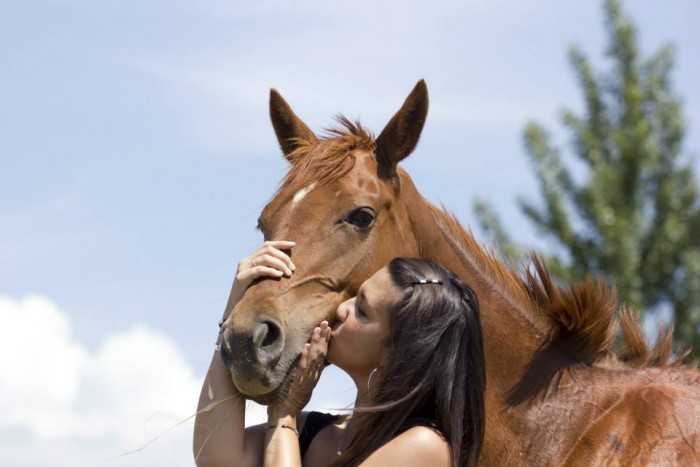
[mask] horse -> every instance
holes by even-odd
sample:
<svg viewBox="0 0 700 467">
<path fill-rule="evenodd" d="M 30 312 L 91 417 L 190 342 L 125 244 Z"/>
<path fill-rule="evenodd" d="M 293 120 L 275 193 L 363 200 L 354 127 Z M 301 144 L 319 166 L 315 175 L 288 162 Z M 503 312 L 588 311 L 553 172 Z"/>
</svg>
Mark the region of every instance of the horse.
<svg viewBox="0 0 700 467">
<path fill-rule="evenodd" d="M 430 258 L 448 267 L 472 287 L 479 299 L 484 338 L 487 374 L 485 441 L 480 461 L 486 465 L 700 465 L 700 373 L 673 356 L 671 331 L 661 333 L 654 347 L 647 346 L 638 320 L 631 311 L 618 305 L 614 287 L 593 276 L 564 287 L 554 282 L 542 260 L 534 255 L 532 265 L 520 267 L 503 262 L 492 247 L 485 247 L 447 211 L 424 199 L 399 163 L 415 150 L 428 112 L 428 90 L 421 79 L 377 138 L 359 124 L 338 116 L 339 127 L 318 138 L 274 88 L 270 94 L 270 117 L 281 149 L 291 167 L 257 221 L 264 238 L 296 240 L 293 257 L 297 269 L 290 278 L 263 279 L 251 286 L 223 325 L 222 355 L 237 389 L 248 398 L 267 405 L 286 396 L 298 358 L 312 330 L 321 320 L 333 320 L 337 305 L 355 294 L 362 282 L 396 256 Z M 620 327 L 624 344 L 618 351 L 613 344 Z"/>
</svg>

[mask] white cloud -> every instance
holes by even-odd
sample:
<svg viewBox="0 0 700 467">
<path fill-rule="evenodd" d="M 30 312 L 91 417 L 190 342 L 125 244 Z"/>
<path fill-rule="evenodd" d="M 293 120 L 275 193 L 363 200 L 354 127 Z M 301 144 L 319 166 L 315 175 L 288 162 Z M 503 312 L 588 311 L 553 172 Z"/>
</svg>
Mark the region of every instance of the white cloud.
<svg viewBox="0 0 700 467">
<path fill-rule="evenodd" d="M 177 423 L 194 413 L 201 383 L 172 339 L 156 330 L 137 324 L 126 332 L 112 334 L 102 341 L 94 353 L 72 337 L 70 318 L 48 299 L 32 294 L 19 301 L 0 295 L 0 412 L 0 451 L 5 465 L 110 465 L 173 465 L 192 465 L 191 446 L 192 421 Z M 124 456 L 120 455 L 139 448 L 143 450 Z"/>
<path fill-rule="evenodd" d="M 162 333 L 138 323 L 126 331 L 107 335 L 93 353 L 73 337 L 69 315 L 47 298 L 30 294 L 20 300 L 0 295 L 0 414 L 0 453 L 4 465 L 23 466 L 118 466 L 192 465 L 191 443 L 193 420 L 188 418 L 195 413 L 201 382 L 174 341 Z M 310 405 L 313 409 L 329 411 L 348 406 L 354 398 L 352 382 L 335 368 L 328 368 Z M 248 426 L 266 421 L 266 408 L 249 401 L 246 419 Z"/>
</svg>

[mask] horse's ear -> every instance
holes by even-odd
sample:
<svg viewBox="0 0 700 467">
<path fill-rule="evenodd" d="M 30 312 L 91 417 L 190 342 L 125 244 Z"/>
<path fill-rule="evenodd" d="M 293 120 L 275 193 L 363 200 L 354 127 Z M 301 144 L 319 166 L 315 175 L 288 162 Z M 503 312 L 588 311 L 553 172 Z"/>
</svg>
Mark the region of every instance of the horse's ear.
<svg viewBox="0 0 700 467">
<path fill-rule="evenodd" d="M 427 87 L 424 80 L 420 80 L 408 96 L 400 110 L 396 113 L 382 131 L 376 141 L 377 151 L 377 158 L 381 175 L 391 176 L 395 174 L 398 163 L 410 154 L 416 147 L 426 119 L 429 104 Z"/>
<path fill-rule="evenodd" d="M 303 142 L 314 143 L 318 141 L 313 132 L 295 114 L 291 108 L 278 91 L 273 88 L 270 92 L 270 97 L 269 104 L 271 121 L 281 148 L 286 158 L 291 162 L 290 154 Z"/>
</svg>

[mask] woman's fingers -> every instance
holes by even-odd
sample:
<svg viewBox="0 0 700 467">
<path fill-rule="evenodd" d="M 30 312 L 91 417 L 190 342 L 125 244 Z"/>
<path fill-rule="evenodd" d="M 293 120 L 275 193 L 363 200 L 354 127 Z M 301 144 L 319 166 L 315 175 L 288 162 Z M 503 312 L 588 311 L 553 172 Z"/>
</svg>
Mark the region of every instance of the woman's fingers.
<svg viewBox="0 0 700 467">
<path fill-rule="evenodd" d="M 328 347 L 328 343 L 330 339 L 330 327 L 327 321 L 323 321 L 320 325 L 313 330 L 309 342 L 305 344 L 304 348 L 301 355 L 298 367 L 301 370 L 306 370 L 320 365 L 324 365 Z"/>
<path fill-rule="evenodd" d="M 281 261 L 286 267 L 292 271 L 294 271 L 295 267 L 289 255 L 282 250 L 291 250 L 295 246 L 295 242 L 279 241 L 275 241 L 273 242 L 266 242 L 259 250 L 259 255 L 269 255 Z"/>
<path fill-rule="evenodd" d="M 260 277 L 269 277 L 278 278 L 283 276 L 283 272 L 271 267 L 260 265 L 250 268 L 246 269 L 238 273 L 237 280 L 250 282 Z"/>
<path fill-rule="evenodd" d="M 328 347 L 328 342 L 330 338 L 330 328 L 327 321 L 323 321 L 320 326 L 316 327 L 313 332 L 310 340 L 309 359 L 309 363 L 324 365 Z"/>
<path fill-rule="evenodd" d="M 255 251 L 260 255 L 265 254 L 270 254 L 285 262 L 290 269 L 294 270 L 294 266 L 289 256 L 283 250 L 291 250 L 297 243 L 290 241 L 279 241 L 267 241 Z"/>
<path fill-rule="evenodd" d="M 309 366 L 309 360 L 310 350 L 311 344 L 307 343 L 304 347 L 299 363 L 298 367 L 302 370 L 306 370 Z"/>
<path fill-rule="evenodd" d="M 292 241 L 278 240 L 276 241 L 267 241 L 262 244 L 260 248 L 263 249 L 269 247 L 279 250 L 291 250 L 296 246 L 296 242 Z"/>
<path fill-rule="evenodd" d="M 329 324 L 328 321 L 322 321 L 320 325 L 322 331 L 322 335 L 325 339 L 327 344 L 330 340 L 331 334 L 331 329 Z"/>
<path fill-rule="evenodd" d="M 280 249 L 289 249 L 293 248 L 296 244 L 297 243 L 293 241 L 281 240 L 272 240 L 264 242 L 263 246 L 271 246 Z"/>
<path fill-rule="evenodd" d="M 324 352 L 322 341 L 320 335 L 320 328 L 316 327 L 313 332 L 310 342 L 311 344 L 309 360 L 311 364 L 315 364 L 319 358 L 319 355 Z"/>
<path fill-rule="evenodd" d="M 258 278 L 265 277 L 279 278 L 285 275 L 289 278 L 295 269 L 295 266 L 288 255 L 283 250 L 290 250 L 297 244 L 293 241 L 278 240 L 274 241 L 267 241 L 259 247 L 250 255 L 242 259 L 239 264 L 237 272 L 236 279 L 241 282 L 249 283 Z"/>
<path fill-rule="evenodd" d="M 278 256 L 273 253 L 265 253 L 256 257 L 251 260 L 251 264 L 253 267 L 260 266 L 266 266 L 277 270 L 284 273 L 285 275 L 290 276 L 293 272 L 289 266 L 289 262 L 284 261 Z M 286 255 L 278 250 L 275 251 L 280 254 L 287 258 L 289 258 Z"/>
<path fill-rule="evenodd" d="M 241 265 L 249 264 L 253 267 L 259 264 L 266 264 L 270 266 L 276 266 L 281 270 L 288 270 L 290 273 L 296 269 L 290 257 L 284 250 L 290 250 L 295 246 L 295 242 L 283 241 L 268 241 L 255 250 L 252 254 L 242 260 Z"/>
</svg>

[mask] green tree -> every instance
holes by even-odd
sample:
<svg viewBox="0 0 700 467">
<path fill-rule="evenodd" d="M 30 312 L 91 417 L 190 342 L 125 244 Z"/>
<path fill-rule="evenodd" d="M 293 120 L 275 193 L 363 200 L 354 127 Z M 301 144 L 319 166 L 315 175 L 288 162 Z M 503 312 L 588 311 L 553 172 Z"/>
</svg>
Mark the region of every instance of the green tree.
<svg viewBox="0 0 700 467">
<path fill-rule="evenodd" d="M 612 68 L 602 73 L 595 71 L 582 51 L 575 47 L 570 48 L 569 58 L 583 92 L 585 106 L 581 116 L 570 110 L 562 111 L 561 119 L 572 140 L 569 159 L 563 158 L 560 150 L 551 143 L 548 132 L 536 122 L 527 123 L 524 133 L 525 150 L 534 168 L 543 202 L 519 199 L 520 209 L 543 236 L 554 240 L 555 249 L 546 256 L 553 274 L 563 280 L 580 279 L 588 273 L 603 274 L 616 284 L 621 299 L 639 312 L 671 311 L 676 332 L 676 341 L 691 350 L 695 360 L 700 356 L 700 199 L 690 160 L 681 154 L 685 129 L 681 100 L 674 92 L 670 77 L 673 66 L 673 49 L 667 45 L 646 59 L 639 56 L 635 25 L 622 11 L 618 0 L 606 0 L 604 4 L 608 45 L 607 56 Z M 509 255 L 522 255 L 523 248 L 511 241 L 493 210 L 482 200 L 475 203 L 476 214 L 482 226 Z"/>
</svg>

